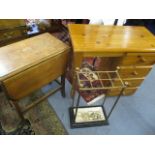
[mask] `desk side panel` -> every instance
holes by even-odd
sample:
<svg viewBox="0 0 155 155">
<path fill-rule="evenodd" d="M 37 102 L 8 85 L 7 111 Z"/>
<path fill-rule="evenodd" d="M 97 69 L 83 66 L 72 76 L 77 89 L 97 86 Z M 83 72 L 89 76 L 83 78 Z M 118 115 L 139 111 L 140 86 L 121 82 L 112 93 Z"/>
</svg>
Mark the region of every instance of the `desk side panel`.
<svg viewBox="0 0 155 155">
<path fill-rule="evenodd" d="M 8 95 L 11 99 L 16 100 L 20 99 L 28 95 L 34 91 L 40 88 L 45 85 L 54 80 L 60 76 L 65 73 L 66 69 L 68 56 L 68 52 L 67 51 L 65 52 L 60 54 L 43 62 L 28 69 L 24 71 L 20 72 L 20 73 L 5 80 L 3 82 L 4 85 Z"/>
</svg>

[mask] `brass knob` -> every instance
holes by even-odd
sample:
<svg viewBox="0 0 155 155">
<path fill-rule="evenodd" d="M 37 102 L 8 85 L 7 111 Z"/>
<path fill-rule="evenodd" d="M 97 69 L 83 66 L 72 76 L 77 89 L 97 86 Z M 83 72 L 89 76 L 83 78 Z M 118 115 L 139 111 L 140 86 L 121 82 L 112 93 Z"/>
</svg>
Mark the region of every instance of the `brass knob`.
<svg viewBox="0 0 155 155">
<path fill-rule="evenodd" d="M 116 69 L 119 70 L 120 70 L 120 66 L 117 66 Z"/>
<path fill-rule="evenodd" d="M 74 70 L 79 71 L 80 70 L 79 67 L 75 67 L 77 68 Z"/>
<path fill-rule="evenodd" d="M 130 85 L 131 87 L 131 83 L 130 83 L 126 81 L 124 82 L 125 86 L 129 87 Z"/>
</svg>

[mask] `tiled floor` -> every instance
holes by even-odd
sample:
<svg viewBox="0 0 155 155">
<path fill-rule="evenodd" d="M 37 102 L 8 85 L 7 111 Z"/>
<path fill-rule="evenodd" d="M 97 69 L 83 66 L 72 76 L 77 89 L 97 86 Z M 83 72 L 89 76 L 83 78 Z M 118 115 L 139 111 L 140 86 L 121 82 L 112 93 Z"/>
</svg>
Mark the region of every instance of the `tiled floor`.
<svg viewBox="0 0 155 155">
<path fill-rule="evenodd" d="M 126 97 L 122 97 L 119 101 L 119 102 L 116 108 L 113 112 L 109 120 L 109 125 L 107 126 L 92 127 L 84 128 L 78 128 L 72 129 L 71 130 L 69 121 L 68 108 L 72 105 L 72 101 L 70 97 L 70 89 L 71 87 L 67 80 L 66 82 L 66 98 L 62 98 L 60 94 L 60 92 L 58 92 L 54 95 L 48 98 L 50 104 L 55 110 L 58 116 L 67 130 L 69 134 L 88 135 L 92 134 L 99 135 L 111 135 L 118 134 L 116 135 L 125 134 L 145 134 L 143 135 L 151 134 L 155 134 L 155 66 L 154 68 L 150 73 L 140 88 L 134 95 Z M 57 84 L 53 83 L 51 84 L 53 85 L 49 85 L 43 88 L 43 92 L 49 89 L 51 87 L 53 87 Z M 115 99 L 112 97 L 108 99 L 108 101 L 112 101 Z M 83 103 L 84 105 L 84 101 L 82 101 Z"/>
</svg>

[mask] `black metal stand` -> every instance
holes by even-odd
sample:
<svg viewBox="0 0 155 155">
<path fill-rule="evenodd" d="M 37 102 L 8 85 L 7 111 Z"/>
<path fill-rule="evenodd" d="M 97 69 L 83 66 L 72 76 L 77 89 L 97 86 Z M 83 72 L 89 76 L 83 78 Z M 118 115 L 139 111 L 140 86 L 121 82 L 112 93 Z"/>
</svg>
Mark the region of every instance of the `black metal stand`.
<svg viewBox="0 0 155 155">
<path fill-rule="evenodd" d="M 117 104 L 119 100 L 122 95 L 125 88 L 125 86 L 120 77 L 118 73 L 119 72 L 114 71 L 118 77 L 117 81 L 118 80 L 120 80 L 121 84 L 120 86 L 115 87 L 113 84 L 108 87 L 109 86 L 104 87 L 103 83 L 100 85 L 102 86 L 97 88 L 106 90 L 111 89 L 120 88 L 120 92 L 113 104 L 107 115 L 107 113 L 104 107 L 107 98 L 107 94 L 105 94 L 102 105 L 92 106 L 80 106 L 80 91 L 85 90 L 93 90 L 93 87 L 89 88 L 84 88 L 86 87 L 80 88 L 79 84 L 79 91 L 78 96 L 75 104 L 75 96 L 74 94 L 73 101 L 73 105 L 69 109 L 70 122 L 71 128 L 89 127 L 93 126 L 108 125 L 108 120 Z M 111 83 L 112 79 L 110 76 L 110 79 L 104 79 L 102 78 L 102 81 L 105 80 L 110 80 Z M 81 78 L 77 77 L 78 81 L 77 82 L 79 83 L 83 80 L 78 80 Z M 77 76 L 82 72 L 78 71 L 77 74 Z M 80 119 L 82 118 L 86 118 L 84 120 Z M 112 73 L 112 71 L 109 72 Z M 96 86 L 95 89 L 97 89 Z M 107 70 L 106 73 L 108 72 Z M 109 73 L 108 76 L 109 78 Z M 116 81 L 116 76 L 115 79 Z M 100 80 L 101 80 L 101 79 L 97 79 Z M 104 73 L 103 71 L 102 73 Z M 100 72 L 101 74 L 101 71 Z M 92 87 L 92 84 L 91 85 Z"/>
</svg>

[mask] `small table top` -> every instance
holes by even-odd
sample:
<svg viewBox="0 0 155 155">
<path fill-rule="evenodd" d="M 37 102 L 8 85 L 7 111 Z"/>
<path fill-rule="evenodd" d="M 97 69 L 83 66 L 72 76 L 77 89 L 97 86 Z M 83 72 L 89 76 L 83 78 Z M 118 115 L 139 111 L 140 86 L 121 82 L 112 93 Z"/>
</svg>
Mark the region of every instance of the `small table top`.
<svg viewBox="0 0 155 155">
<path fill-rule="evenodd" d="M 69 24 L 68 26 L 72 43 L 74 51 L 75 52 L 155 52 L 155 38 L 145 27 L 141 26 L 108 26 L 98 25 L 78 24 Z"/>
<path fill-rule="evenodd" d="M 11 75 L 19 72 L 24 70 L 45 60 L 51 57 L 53 57 L 69 49 L 69 47 L 61 41 L 56 38 L 50 34 L 49 33 L 46 33 L 30 38 L 11 44 L 0 48 L 0 79 L 7 77 Z"/>
</svg>

